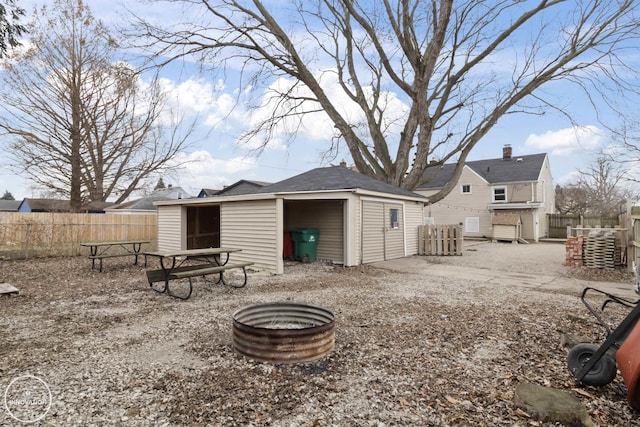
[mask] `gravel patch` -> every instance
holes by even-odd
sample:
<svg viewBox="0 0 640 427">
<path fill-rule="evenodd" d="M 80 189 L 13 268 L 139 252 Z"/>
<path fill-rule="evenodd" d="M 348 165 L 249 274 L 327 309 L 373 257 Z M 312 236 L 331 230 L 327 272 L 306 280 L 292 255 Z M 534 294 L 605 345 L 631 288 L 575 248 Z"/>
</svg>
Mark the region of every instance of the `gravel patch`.
<svg viewBox="0 0 640 427">
<path fill-rule="evenodd" d="M 515 387 L 525 381 L 565 390 L 579 397 L 596 423 L 603 426 L 639 426 L 637 413 L 628 408 L 621 376 L 605 387 L 578 389 L 566 367 L 567 350 L 561 343 L 562 334 L 583 335 L 601 343 L 603 333 L 577 297 L 584 286 L 604 287 L 632 297 L 630 276 L 618 270 L 597 274 L 563 266 L 564 245 L 543 243 L 527 245 L 469 242 L 463 255 L 455 257 L 416 257 L 370 266 L 346 268 L 322 264 L 287 264 L 284 275 L 274 276 L 252 270 L 247 287 L 238 289 L 198 282 L 191 298 L 184 302 L 150 290 L 145 280 L 145 267 L 128 265 L 125 260 L 105 260 L 104 273 L 92 272 L 85 257 L 36 259 L 24 261 L 0 261 L 0 282 L 8 282 L 20 289 L 19 296 L 0 296 L 0 391 L 4 392 L 14 380 L 31 374 L 46 383 L 51 392 L 51 405 L 43 419 L 32 425 L 61 426 L 109 425 L 144 426 L 218 425 L 223 426 L 365 426 L 406 425 L 445 426 L 551 426 L 530 419 L 512 403 Z M 235 353 L 231 344 L 231 314 L 245 305 L 277 301 L 289 301 L 320 305 L 333 311 L 337 317 L 336 347 L 328 357 L 312 363 L 285 365 L 260 364 Z M 21 408 L 15 401 L 11 409 L 32 420 L 47 407 Z M 0 425 L 19 425 L 3 406 L 0 410 Z M 26 378 L 35 390 L 38 380 Z"/>
</svg>

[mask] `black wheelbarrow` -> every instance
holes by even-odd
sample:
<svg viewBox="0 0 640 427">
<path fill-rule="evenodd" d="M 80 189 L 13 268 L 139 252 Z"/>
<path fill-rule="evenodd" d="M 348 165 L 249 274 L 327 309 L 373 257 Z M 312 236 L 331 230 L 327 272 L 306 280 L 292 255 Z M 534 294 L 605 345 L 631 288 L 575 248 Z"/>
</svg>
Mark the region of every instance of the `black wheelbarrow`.
<svg viewBox="0 0 640 427">
<path fill-rule="evenodd" d="M 593 386 L 603 386 L 612 382 L 615 378 L 619 368 L 627 389 L 627 398 L 629 405 L 635 409 L 640 409 L 640 349 L 640 326 L 637 322 L 640 318 L 640 300 L 633 301 L 588 286 L 582 291 L 581 300 L 606 331 L 607 336 L 605 340 L 600 346 L 588 343 L 580 343 L 571 348 L 568 355 L 568 367 L 578 384 Z M 617 304 L 630 310 L 626 317 L 615 328 L 605 310 L 611 304 Z M 588 301 L 587 295 L 599 294 L 606 299 L 597 310 L 592 303 Z"/>
</svg>

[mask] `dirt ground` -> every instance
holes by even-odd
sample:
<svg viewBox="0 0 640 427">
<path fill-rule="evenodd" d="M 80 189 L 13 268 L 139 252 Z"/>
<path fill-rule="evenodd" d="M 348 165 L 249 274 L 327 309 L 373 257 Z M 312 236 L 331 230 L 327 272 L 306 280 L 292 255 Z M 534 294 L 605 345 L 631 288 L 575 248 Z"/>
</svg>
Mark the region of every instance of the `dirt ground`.
<svg viewBox="0 0 640 427">
<path fill-rule="evenodd" d="M 0 410 L 0 425 L 12 425 L 79 426 L 91 425 L 156 426 L 218 425 L 223 426 L 378 426 L 401 425 L 448 426 L 549 426 L 530 418 L 513 404 L 514 389 L 520 382 L 530 382 L 571 392 L 582 401 L 594 422 L 601 426 L 640 426 L 639 414 L 628 407 L 620 374 L 611 384 L 598 388 L 577 388 L 567 368 L 564 337 L 567 333 L 600 343 L 605 335 L 578 297 L 584 286 L 592 286 L 634 299 L 630 275 L 622 270 L 596 271 L 564 267 L 564 245 L 548 243 L 526 245 L 468 242 L 464 254 L 457 257 L 415 257 L 355 268 L 326 265 L 289 263 L 284 275 L 275 276 L 252 270 L 247 287 L 239 289 L 197 282 L 193 296 L 185 302 L 151 290 L 145 280 L 145 267 L 128 265 L 127 260 L 107 259 L 103 273 L 93 272 L 86 257 L 0 261 L 0 283 L 7 282 L 20 289 L 19 296 L 0 296 L 0 390 L 6 399 Z M 277 301 L 292 301 L 320 305 L 334 311 L 337 321 L 335 350 L 322 360 L 305 364 L 277 365 L 254 362 L 234 352 L 231 343 L 231 316 L 234 311 L 247 305 Z"/>
</svg>

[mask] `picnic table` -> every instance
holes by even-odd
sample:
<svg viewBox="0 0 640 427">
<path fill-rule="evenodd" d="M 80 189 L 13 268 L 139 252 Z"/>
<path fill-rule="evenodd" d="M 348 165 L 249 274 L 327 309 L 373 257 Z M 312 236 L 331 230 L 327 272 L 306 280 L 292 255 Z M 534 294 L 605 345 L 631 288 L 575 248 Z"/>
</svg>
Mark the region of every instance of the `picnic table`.
<svg viewBox="0 0 640 427">
<path fill-rule="evenodd" d="M 146 256 L 159 257 L 160 269 L 147 270 L 146 275 L 150 286 L 154 291 L 183 299 L 189 299 L 193 289 L 192 277 L 203 277 L 214 274 L 218 276 L 214 284 L 220 283 L 238 288 L 245 286 L 247 282 L 247 276 L 246 267 L 254 264 L 250 262 L 239 262 L 229 263 L 230 254 L 241 251 L 242 249 L 217 247 L 215 248 L 207 248 L 171 251 L 146 252 Z M 188 294 L 182 296 L 171 293 L 169 286 L 170 280 L 188 279 L 189 283 Z M 244 280 L 239 283 L 225 279 L 224 273 L 231 269 L 242 269 Z M 162 288 L 158 289 L 154 287 L 154 283 L 162 283 Z"/>
<path fill-rule="evenodd" d="M 119 241 L 82 242 L 81 246 L 90 248 L 90 253 L 89 258 L 92 262 L 92 270 L 95 269 L 96 260 L 99 260 L 99 271 L 102 272 L 103 268 L 103 259 L 108 258 L 134 256 L 134 265 L 137 265 L 139 255 L 146 255 L 141 251 L 142 245 L 151 243 L 151 240 L 122 240 Z M 114 252 L 114 250 L 124 249 L 124 251 Z M 146 265 L 146 256 L 145 258 L 145 267 Z"/>
</svg>

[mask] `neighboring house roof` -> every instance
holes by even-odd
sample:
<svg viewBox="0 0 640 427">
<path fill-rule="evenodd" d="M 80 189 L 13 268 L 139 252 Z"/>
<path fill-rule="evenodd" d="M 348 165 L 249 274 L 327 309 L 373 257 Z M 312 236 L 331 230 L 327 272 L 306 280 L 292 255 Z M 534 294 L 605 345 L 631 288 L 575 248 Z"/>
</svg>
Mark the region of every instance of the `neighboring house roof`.
<svg viewBox="0 0 640 427">
<path fill-rule="evenodd" d="M 126 202 L 110 208 L 108 210 L 129 211 L 154 211 L 157 209 L 153 202 L 168 200 L 174 200 L 186 198 L 190 198 L 190 195 L 180 187 L 172 187 L 170 188 L 155 191 L 151 194 L 143 198 Z"/>
<path fill-rule="evenodd" d="M 20 204 L 17 211 L 24 212 L 70 212 L 70 200 L 46 199 L 24 198 Z M 104 209 L 114 204 L 110 202 L 91 202 L 83 205 L 82 212 L 99 213 L 104 212 Z"/>
<path fill-rule="evenodd" d="M 248 180 L 240 180 L 214 193 L 217 197 L 222 195 L 227 196 L 247 194 L 251 194 L 264 187 L 273 184 L 269 182 Z"/>
<path fill-rule="evenodd" d="M 217 192 L 222 190 L 218 189 L 208 189 L 202 188 L 204 189 L 201 189 L 197 196 L 198 198 L 209 197 L 216 195 Z"/>
<path fill-rule="evenodd" d="M 18 209 L 21 203 L 21 201 L 17 200 L 0 200 L 0 211 L 11 212 L 16 212 Z"/>
<path fill-rule="evenodd" d="M 276 193 L 305 192 L 352 189 L 358 189 L 386 193 L 403 196 L 424 198 L 425 197 L 413 192 L 375 179 L 342 166 L 329 166 L 331 167 L 317 168 L 301 174 L 267 186 L 260 189 L 255 193 Z"/>
<path fill-rule="evenodd" d="M 537 181 L 540 175 L 547 154 L 537 154 L 484 160 L 466 162 L 466 166 L 470 168 L 490 184 L 494 184 L 514 182 L 520 182 Z M 433 168 L 427 169 L 423 175 L 423 179 L 428 179 L 430 180 L 418 188 L 421 189 L 430 189 L 441 188 L 450 181 L 453 175 L 455 163 L 444 164 L 434 177 L 428 178 L 434 173 Z"/>
</svg>

